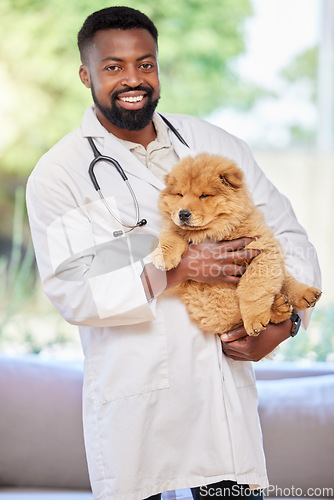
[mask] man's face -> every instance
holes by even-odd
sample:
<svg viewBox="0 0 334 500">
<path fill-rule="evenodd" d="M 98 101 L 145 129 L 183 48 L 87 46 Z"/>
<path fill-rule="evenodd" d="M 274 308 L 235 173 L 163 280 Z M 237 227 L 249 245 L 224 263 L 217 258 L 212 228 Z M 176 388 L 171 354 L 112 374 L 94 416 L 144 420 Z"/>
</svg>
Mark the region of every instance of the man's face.
<svg viewBox="0 0 334 500">
<path fill-rule="evenodd" d="M 122 30 L 108 29 L 97 32 L 88 53 L 86 64 L 80 68 L 80 77 L 84 84 L 91 89 L 92 95 L 97 111 L 97 115 L 102 124 L 110 131 L 110 124 L 118 129 L 135 130 L 141 130 L 151 123 L 153 114 L 160 96 L 160 87 L 158 65 L 157 47 L 152 35 L 146 30 L 142 29 Z"/>
</svg>

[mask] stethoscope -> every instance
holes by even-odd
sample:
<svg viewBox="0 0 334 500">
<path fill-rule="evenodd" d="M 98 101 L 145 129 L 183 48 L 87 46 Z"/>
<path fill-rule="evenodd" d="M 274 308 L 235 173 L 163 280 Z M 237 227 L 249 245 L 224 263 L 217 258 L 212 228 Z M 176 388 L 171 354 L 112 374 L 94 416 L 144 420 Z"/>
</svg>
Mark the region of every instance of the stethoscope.
<svg viewBox="0 0 334 500">
<path fill-rule="evenodd" d="M 138 201 L 126 175 L 123 169 L 117 160 L 111 157 L 100 154 L 91 136 L 87 138 L 94 154 L 94 158 L 91 162 L 88 169 L 89 175 L 95 189 L 98 193 L 107 210 L 119 224 L 127 229 L 126 231 L 118 230 L 113 232 L 113 236 L 116 237 L 120 236 L 133 230 L 138 227 L 141 227 L 147 224 L 147 219 L 140 219 Z M 135 215 L 137 221 L 135 225 L 128 225 L 123 223 L 112 210 L 104 197 L 95 175 L 94 170 L 96 164 L 101 161 L 103 161 L 113 165 L 126 184 L 132 198 L 135 207 L 136 217 Z M 189 146 L 181 135 L 176 129 L 165 117 L 160 114 L 161 117 L 170 129 L 175 135 L 181 143 L 189 148 Z"/>
</svg>

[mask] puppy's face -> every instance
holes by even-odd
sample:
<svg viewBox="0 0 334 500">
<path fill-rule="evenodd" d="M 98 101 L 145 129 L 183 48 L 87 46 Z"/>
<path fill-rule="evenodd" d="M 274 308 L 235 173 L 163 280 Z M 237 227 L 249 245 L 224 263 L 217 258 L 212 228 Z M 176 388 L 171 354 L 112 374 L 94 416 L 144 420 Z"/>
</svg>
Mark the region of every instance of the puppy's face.
<svg viewBox="0 0 334 500">
<path fill-rule="evenodd" d="M 162 191 L 160 199 L 160 208 L 165 217 L 169 217 L 178 226 L 183 229 L 195 231 L 210 228 L 216 220 L 221 224 L 228 222 L 234 226 L 238 223 L 241 213 L 246 211 L 249 204 L 249 197 L 243 181 L 243 173 L 232 161 L 220 156 L 203 153 L 194 157 L 187 157 L 180 161 L 166 177 L 166 188 Z"/>
</svg>

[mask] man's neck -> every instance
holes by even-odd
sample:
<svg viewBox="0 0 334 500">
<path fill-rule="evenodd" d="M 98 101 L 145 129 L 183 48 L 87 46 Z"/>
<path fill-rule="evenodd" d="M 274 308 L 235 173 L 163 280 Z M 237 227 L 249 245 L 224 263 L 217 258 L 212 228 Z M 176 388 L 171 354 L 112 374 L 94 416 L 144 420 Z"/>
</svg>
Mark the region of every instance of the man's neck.
<svg viewBox="0 0 334 500">
<path fill-rule="evenodd" d="M 111 133 L 116 137 L 123 140 L 128 141 L 135 143 L 140 144 L 146 149 L 149 144 L 156 139 L 157 136 L 153 121 L 148 125 L 144 128 L 140 130 L 131 131 L 131 130 L 122 129 L 114 125 L 109 121 L 97 110 L 96 114 L 98 119 L 103 126 Z"/>
</svg>

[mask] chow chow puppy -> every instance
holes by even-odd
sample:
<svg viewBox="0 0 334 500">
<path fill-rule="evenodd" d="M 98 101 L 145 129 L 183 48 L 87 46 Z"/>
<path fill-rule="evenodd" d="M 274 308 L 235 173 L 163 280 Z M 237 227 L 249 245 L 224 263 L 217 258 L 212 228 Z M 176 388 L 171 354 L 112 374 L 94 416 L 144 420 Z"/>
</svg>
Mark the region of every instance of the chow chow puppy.
<svg viewBox="0 0 334 500">
<path fill-rule="evenodd" d="M 166 188 L 161 192 L 159 207 L 163 217 L 164 229 L 159 236 L 159 244 L 152 254 L 154 263 L 157 268 L 167 270 L 174 268 L 179 264 L 190 243 L 198 244 L 204 241 L 218 242 L 224 240 L 232 240 L 247 236 L 257 238 L 246 247 L 260 249 L 261 253 L 248 263 L 246 271 L 240 279 L 238 285 L 222 283 L 201 283 L 190 280 L 183 282 L 172 289 L 186 305 L 189 315 L 203 331 L 221 334 L 243 324 L 248 335 L 258 335 L 270 322 L 278 323 L 290 317 L 292 308 L 302 310 L 314 306 L 321 294 L 319 289 L 297 282 L 287 271 L 284 264 L 284 257 L 280 245 L 265 222 L 262 212 L 254 205 L 243 178 L 243 173 L 232 160 L 216 155 L 203 153 L 193 157 L 187 157 L 181 160 L 165 178 Z"/>
</svg>

